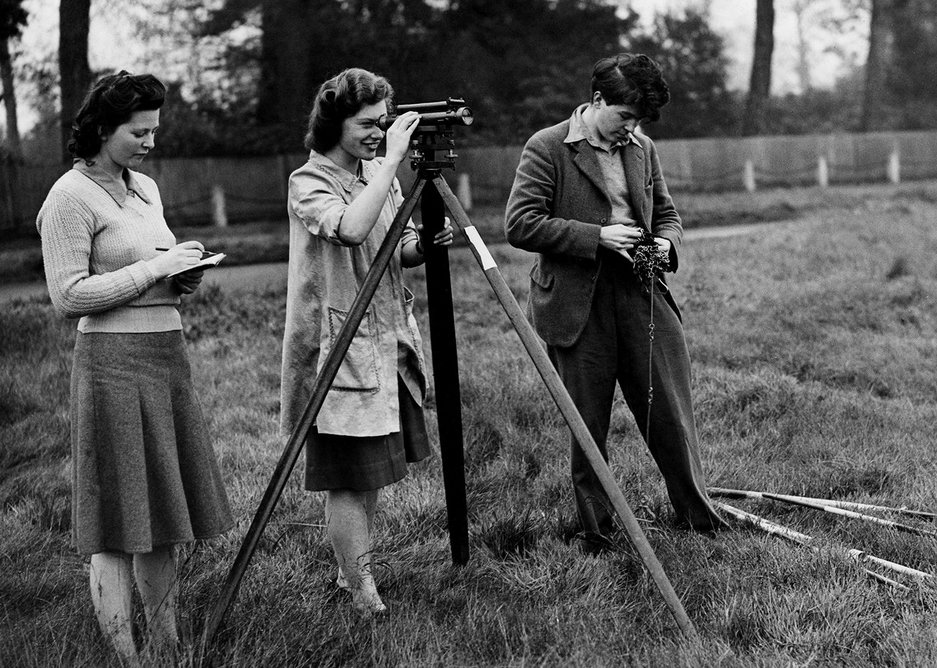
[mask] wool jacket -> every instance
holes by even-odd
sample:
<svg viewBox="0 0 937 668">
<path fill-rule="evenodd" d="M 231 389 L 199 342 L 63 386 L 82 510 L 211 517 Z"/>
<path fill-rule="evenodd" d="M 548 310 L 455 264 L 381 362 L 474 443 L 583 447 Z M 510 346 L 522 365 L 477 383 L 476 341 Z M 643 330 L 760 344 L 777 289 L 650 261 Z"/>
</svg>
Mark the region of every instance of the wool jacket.
<svg viewBox="0 0 937 668">
<path fill-rule="evenodd" d="M 549 345 L 568 347 L 577 341 L 586 324 L 602 259 L 599 243 L 601 226 L 611 224 L 612 206 L 595 150 L 585 139 L 566 142 L 570 129 L 570 119 L 533 134 L 524 147 L 506 208 L 505 231 L 510 245 L 538 254 L 530 273 L 530 292 L 528 300 L 528 316 L 539 335 Z M 635 132 L 637 142 L 627 141 L 621 149 L 628 195 L 635 221 L 656 236 L 671 241 L 670 271 L 677 269 L 677 249 L 682 239 L 682 224 L 663 177 L 656 148 L 648 136 Z M 679 312 L 668 290 L 665 297 L 673 309 Z"/>
</svg>

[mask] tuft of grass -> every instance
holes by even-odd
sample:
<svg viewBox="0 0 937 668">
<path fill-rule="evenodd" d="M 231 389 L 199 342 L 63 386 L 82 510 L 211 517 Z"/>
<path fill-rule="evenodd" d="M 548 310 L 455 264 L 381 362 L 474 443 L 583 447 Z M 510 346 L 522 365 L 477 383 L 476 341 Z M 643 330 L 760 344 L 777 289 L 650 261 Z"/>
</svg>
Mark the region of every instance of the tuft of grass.
<svg viewBox="0 0 937 668">
<path fill-rule="evenodd" d="M 522 556 L 537 544 L 539 537 L 543 532 L 541 527 L 537 527 L 531 517 L 532 510 L 529 508 L 523 515 L 510 515 L 503 518 L 492 519 L 480 528 L 479 535 L 482 541 L 488 548 L 496 559 L 504 559 L 510 556 Z"/>
</svg>

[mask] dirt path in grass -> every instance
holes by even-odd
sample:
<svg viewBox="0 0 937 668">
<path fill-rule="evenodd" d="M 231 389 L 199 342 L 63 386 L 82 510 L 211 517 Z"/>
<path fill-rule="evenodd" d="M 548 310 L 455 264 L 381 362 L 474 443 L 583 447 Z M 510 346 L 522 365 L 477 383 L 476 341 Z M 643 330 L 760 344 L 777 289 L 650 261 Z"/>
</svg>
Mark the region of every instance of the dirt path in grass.
<svg viewBox="0 0 937 668">
<path fill-rule="evenodd" d="M 265 291 L 269 289 L 277 289 L 286 285 L 287 271 L 285 262 L 276 262 L 250 265 L 220 266 L 207 271 L 204 279 L 205 285 L 217 285 L 233 290 Z M 16 300 L 27 300 L 35 298 L 49 298 L 45 284 L 41 282 L 30 282 L 26 283 L 0 283 L 0 303 Z M 756 224 L 690 229 L 685 231 L 684 238 L 688 241 L 695 239 L 712 239 L 749 234 L 765 227 L 765 222 Z M 804 221 L 783 221 L 769 224 L 774 228 L 778 226 Z"/>
<path fill-rule="evenodd" d="M 268 289 L 275 289 L 286 285 L 287 266 L 284 262 L 249 265 L 219 266 L 205 273 L 204 285 L 217 285 L 236 290 L 251 290 L 264 291 Z M 48 293 L 44 282 L 29 282 L 27 283 L 8 283 L 0 284 L 0 303 L 16 300 L 27 300 L 35 298 L 48 298 Z"/>
</svg>

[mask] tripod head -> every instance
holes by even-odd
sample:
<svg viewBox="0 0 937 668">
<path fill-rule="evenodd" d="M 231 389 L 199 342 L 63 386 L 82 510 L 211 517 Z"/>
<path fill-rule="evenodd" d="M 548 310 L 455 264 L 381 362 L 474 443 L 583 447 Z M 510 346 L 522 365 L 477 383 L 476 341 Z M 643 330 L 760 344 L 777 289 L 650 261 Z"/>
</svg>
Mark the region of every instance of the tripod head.
<svg viewBox="0 0 937 668">
<path fill-rule="evenodd" d="M 437 170 L 443 168 L 454 168 L 455 160 L 458 156 L 454 151 L 455 144 L 453 128 L 460 125 L 467 126 L 474 122 L 473 112 L 465 103 L 464 99 L 450 97 L 443 101 L 397 105 L 395 114 L 382 117 L 377 125 L 384 131 L 397 119 L 397 114 L 409 111 L 414 111 L 420 113 L 420 119 L 411 139 L 411 167 L 415 170 Z M 445 155 L 436 155 L 441 151 L 446 151 Z"/>
</svg>

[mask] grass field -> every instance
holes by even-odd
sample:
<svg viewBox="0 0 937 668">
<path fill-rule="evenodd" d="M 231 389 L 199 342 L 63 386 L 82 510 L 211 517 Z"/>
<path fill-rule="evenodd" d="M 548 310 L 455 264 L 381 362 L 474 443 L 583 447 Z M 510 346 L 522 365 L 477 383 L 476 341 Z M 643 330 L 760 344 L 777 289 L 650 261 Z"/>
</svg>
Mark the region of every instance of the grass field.
<svg viewBox="0 0 937 668">
<path fill-rule="evenodd" d="M 882 571 L 907 587 L 881 585 L 841 552 L 848 547 L 934 573 L 936 540 L 773 502 L 729 502 L 814 537 L 818 550 L 807 549 L 741 524 L 713 538 L 676 529 L 659 475 L 622 401 L 615 404 L 610 439 L 613 471 L 701 637 L 699 645 L 684 640 L 626 538 L 612 554 L 584 557 L 569 537 L 574 530 L 565 427 L 471 256 L 463 246 L 451 254 L 462 386 L 471 558 L 464 568 L 450 563 L 439 457 L 413 467 L 409 478 L 385 491 L 378 520 L 376 576 L 391 614 L 374 621 L 358 620 L 334 584 L 334 567 L 323 529 L 322 498 L 302 491 L 300 471 L 295 472 L 266 532 L 218 640 L 216 666 L 357 665 L 924 666 L 937 664 L 936 590 L 933 584 Z M 771 210 L 790 221 L 737 237 L 695 241 L 682 247 L 681 271 L 670 281 L 683 313 L 693 365 L 697 419 L 710 484 L 934 510 L 937 505 L 937 226 L 937 183 L 912 185 L 698 197 L 690 207 L 724 221 Z M 6 303 L 0 318 L 0 662 L 5 666 L 116 666 L 98 632 L 87 593 L 86 562 L 69 549 L 68 379 L 74 324 L 58 318 L 46 302 Z M 181 622 L 190 648 L 179 665 L 196 665 L 194 645 L 283 447 L 276 431 L 284 293 L 235 293 L 201 290 L 183 306 L 193 369 L 239 525 L 229 536 L 182 553 Z M 523 305 L 531 256 L 500 245 L 492 249 L 503 275 Z M 428 332 L 421 271 L 409 273 L 425 336 Z M 426 412 L 434 430 L 432 395 Z"/>
</svg>

